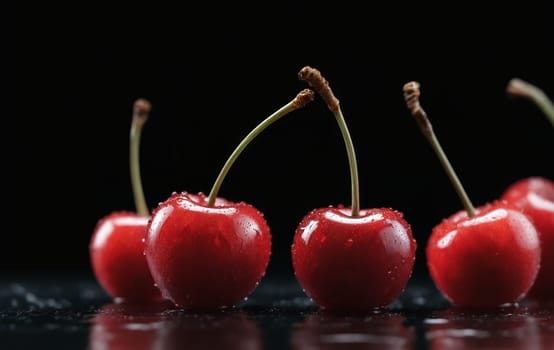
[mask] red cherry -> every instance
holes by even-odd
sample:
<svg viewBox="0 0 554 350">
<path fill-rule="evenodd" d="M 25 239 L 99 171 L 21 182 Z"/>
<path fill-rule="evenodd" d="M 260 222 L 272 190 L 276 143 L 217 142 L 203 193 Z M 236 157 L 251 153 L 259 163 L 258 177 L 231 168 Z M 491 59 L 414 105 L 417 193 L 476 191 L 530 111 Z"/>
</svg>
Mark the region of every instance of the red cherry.
<svg viewBox="0 0 554 350">
<path fill-rule="evenodd" d="M 154 300 L 160 298 L 160 294 L 154 283 L 144 256 L 144 244 L 143 240 L 146 234 L 146 228 L 149 218 L 132 212 L 114 212 L 101 219 L 96 226 L 90 245 L 90 253 L 93 270 L 98 281 L 111 297 L 115 299 L 134 302 Z"/>
<path fill-rule="evenodd" d="M 152 275 L 163 295 L 180 307 L 198 309 L 211 309 L 232 306 L 246 298 L 256 287 L 264 275 L 269 261 L 271 249 L 271 237 L 270 230 L 261 212 L 251 205 L 244 202 L 237 203 L 224 200 L 217 200 L 217 193 L 226 174 L 239 155 L 254 138 L 275 121 L 287 114 L 303 106 L 314 98 L 311 90 L 304 90 L 291 101 L 266 119 L 246 136 L 229 158 L 217 178 L 207 199 L 201 192 L 196 199 L 187 193 L 174 194 L 155 209 L 148 227 L 145 253 Z"/>
<path fill-rule="evenodd" d="M 520 300 L 530 289 L 536 277 L 540 260 L 540 247 L 536 229 L 527 216 L 503 202 L 498 201 L 476 208 L 476 214 L 468 218 L 467 211 L 461 211 L 444 220 L 433 228 L 426 250 L 430 274 L 440 291 L 452 302 L 459 305 L 476 307 L 481 306 L 496 306 L 506 303 L 513 303 Z"/>
<path fill-rule="evenodd" d="M 465 208 L 444 220 L 433 228 L 426 249 L 427 264 L 431 276 L 437 287 L 450 302 L 459 306 L 472 307 L 494 307 L 508 303 L 515 303 L 525 296 L 535 280 L 540 264 L 540 249 L 538 233 L 531 220 L 521 211 L 505 202 L 497 201 L 475 208 L 472 204 L 437 139 L 426 114 L 419 104 L 419 82 L 410 82 L 404 85 L 404 96 L 408 107 L 442 164 Z"/>
<path fill-rule="evenodd" d="M 293 264 L 296 276 L 308 295 L 319 305 L 327 309 L 339 310 L 364 309 L 387 306 L 402 292 L 412 272 L 415 259 L 416 243 L 412 236 L 411 228 L 400 212 L 386 208 L 364 209 L 355 217 L 350 216 L 349 209 L 331 208 L 318 208 L 305 216 L 296 231 L 292 250 Z"/>
<path fill-rule="evenodd" d="M 181 307 L 212 308 L 222 306 L 230 306 L 240 301 L 252 292 L 264 274 L 269 261 L 271 244 L 270 230 L 261 212 L 246 203 L 229 203 L 207 206 L 205 200 L 198 200 L 191 197 L 186 193 L 180 193 L 172 196 L 157 207 L 153 213 L 153 218 L 149 228 L 145 252 L 155 281 L 165 297 Z"/>
<path fill-rule="evenodd" d="M 519 180 L 508 187 L 503 194 L 501 198 L 519 208 L 531 218 L 539 234 L 541 249 L 541 266 L 534 284 L 528 294 L 530 297 L 542 300 L 554 300 L 554 182 L 544 177 L 533 176 Z"/>
<path fill-rule="evenodd" d="M 109 214 L 98 221 L 90 241 L 89 248 L 92 268 L 96 278 L 107 293 L 114 299 L 121 301 L 143 302 L 157 300 L 161 298 L 160 292 L 154 285 L 144 254 L 144 240 L 146 232 L 146 227 L 150 217 L 145 201 L 140 179 L 139 162 L 139 146 L 141 130 L 148 117 L 151 107 L 150 103 L 142 98 L 134 102 L 133 119 L 130 136 L 130 157 L 131 179 L 137 212 L 120 211 Z"/>
<path fill-rule="evenodd" d="M 334 113 L 344 139 L 349 160 L 352 189 L 352 207 L 348 209 L 331 207 L 315 209 L 304 217 L 295 232 L 292 248 L 292 260 L 296 278 L 308 296 L 322 308 L 332 310 L 365 310 L 378 307 L 385 307 L 401 294 L 411 276 L 415 260 L 416 242 L 413 238 L 410 226 L 404 219 L 402 213 L 388 208 L 359 209 L 358 175 L 354 147 L 338 102 L 326 81 L 316 69 L 306 66 L 299 73 L 299 78 L 312 85 L 325 101 L 330 110 Z"/>
</svg>

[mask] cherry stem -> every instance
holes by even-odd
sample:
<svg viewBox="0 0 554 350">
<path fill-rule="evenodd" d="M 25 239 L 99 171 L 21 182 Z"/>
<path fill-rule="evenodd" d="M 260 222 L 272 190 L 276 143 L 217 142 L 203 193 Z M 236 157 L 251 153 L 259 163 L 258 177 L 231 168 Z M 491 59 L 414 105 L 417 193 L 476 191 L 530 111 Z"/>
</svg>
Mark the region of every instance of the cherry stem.
<svg viewBox="0 0 554 350">
<path fill-rule="evenodd" d="M 447 157 L 440 144 L 434 132 L 426 113 L 422 108 L 419 102 L 420 90 L 420 83 L 412 81 L 405 84 L 403 88 L 404 98 L 408 108 L 415 119 L 424 135 L 430 143 L 453 186 L 461 201 L 469 217 L 473 217 L 476 213 L 475 208 L 469 198 Z"/>
<path fill-rule="evenodd" d="M 279 119 L 293 111 L 303 107 L 314 99 L 314 92 L 308 89 L 304 89 L 296 95 L 296 97 L 268 117 L 252 130 L 240 143 L 232 153 L 225 163 L 218 176 L 210 192 L 207 203 L 207 206 L 214 206 L 217 196 L 223 181 L 231 167 L 239 156 L 253 139 L 254 139 L 269 126 Z"/>
<path fill-rule="evenodd" d="M 530 100 L 538 107 L 539 107 L 546 116 L 552 125 L 554 127 L 554 104 L 549 98 L 541 89 L 534 85 L 528 82 L 518 78 L 513 78 L 508 83 L 506 91 L 509 96 L 516 97 L 521 97 L 526 98 Z"/>
<path fill-rule="evenodd" d="M 345 145 L 348 157 L 351 180 L 351 217 L 359 216 L 360 210 L 359 187 L 358 171 L 355 151 L 352 139 L 347 126 L 345 119 L 341 110 L 339 101 L 334 95 L 327 80 L 321 74 L 319 70 L 305 65 L 299 72 L 298 76 L 300 80 L 305 81 L 317 91 L 335 117 L 341 132 Z"/>
<path fill-rule="evenodd" d="M 142 216 L 149 216 L 149 211 L 146 202 L 143 190 L 140 172 L 139 152 L 140 140 L 143 127 L 149 116 L 151 105 L 149 101 L 141 98 L 136 100 L 133 107 L 133 115 L 130 133 L 130 170 L 131 180 L 135 204 L 137 213 Z"/>
</svg>

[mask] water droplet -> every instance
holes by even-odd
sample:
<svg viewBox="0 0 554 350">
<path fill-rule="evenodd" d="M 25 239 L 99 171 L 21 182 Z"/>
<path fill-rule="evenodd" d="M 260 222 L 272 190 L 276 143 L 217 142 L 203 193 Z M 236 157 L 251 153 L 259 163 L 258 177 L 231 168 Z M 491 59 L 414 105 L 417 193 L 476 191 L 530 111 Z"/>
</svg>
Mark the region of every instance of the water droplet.
<svg viewBox="0 0 554 350">
<path fill-rule="evenodd" d="M 428 318 L 424 320 L 425 325 L 426 324 L 432 324 L 430 325 L 437 324 L 444 324 L 448 323 L 448 321 L 447 319 L 439 318 Z"/>
<path fill-rule="evenodd" d="M 388 275 L 392 274 L 392 272 L 390 269 L 388 272 L 387 270 L 387 274 L 390 274 Z"/>
<path fill-rule="evenodd" d="M 247 301 L 248 299 L 248 297 L 244 297 L 244 299 L 242 300 Z"/>
<path fill-rule="evenodd" d="M 153 284 L 154 287 L 158 288 L 158 284 L 156 283 Z"/>
<path fill-rule="evenodd" d="M 141 238 L 141 242 L 144 243 L 145 243 L 145 238 Z"/>
<path fill-rule="evenodd" d="M 353 243 L 354 242 L 352 238 L 348 238 L 345 243 L 344 242 L 345 247 L 349 248 L 352 247 Z"/>
</svg>

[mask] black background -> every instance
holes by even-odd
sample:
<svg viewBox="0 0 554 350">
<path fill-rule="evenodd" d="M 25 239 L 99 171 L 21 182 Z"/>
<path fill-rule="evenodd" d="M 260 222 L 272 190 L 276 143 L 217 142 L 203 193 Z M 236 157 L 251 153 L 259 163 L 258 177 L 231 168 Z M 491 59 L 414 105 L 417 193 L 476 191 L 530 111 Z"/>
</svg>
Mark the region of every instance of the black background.
<svg viewBox="0 0 554 350">
<path fill-rule="evenodd" d="M 11 272 L 65 270 L 90 272 L 88 243 L 97 220 L 113 210 L 134 210 L 128 166 L 128 138 L 133 100 L 143 96 L 153 103 L 151 116 L 142 133 L 141 165 L 144 190 L 150 209 L 175 191 L 208 192 L 228 156 L 250 130 L 307 86 L 297 79 L 297 72 L 307 64 L 319 69 L 328 80 L 339 99 L 353 138 L 358 158 L 362 207 L 391 207 L 403 212 L 418 242 L 416 274 L 426 274 L 424 246 L 432 226 L 462 206 L 434 154 L 407 111 L 402 96 L 402 85 L 416 79 L 423 85 L 421 101 L 448 156 L 476 206 L 495 199 L 512 181 L 535 174 L 553 178 L 553 129 L 541 112 L 528 101 L 507 98 L 504 90 L 511 77 L 527 79 L 554 97 L 552 19 L 545 2 L 485 7 L 458 1 L 430 5 L 370 2 L 352 6 L 342 2 L 331 4 L 296 2 L 259 2 L 253 5 L 205 3 L 192 5 L 187 3 L 171 5 L 159 3 L 135 4 L 123 8 L 97 3 L 19 8 L 17 24 L 16 106 L 17 142 L 6 151 L 17 155 L 15 212 L 0 268 Z M 319 98 L 305 108 L 288 115 L 258 137 L 239 158 L 223 184 L 219 195 L 232 200 L 250 202 L 264 213 L 273 234 L 273 250 L 268 275 L 291 275 L 290 246 L 297 223 L 313 208 L 339 204 L 350 205 L 350 182 L 346 152 L 334 118 Z"/>
</svg>

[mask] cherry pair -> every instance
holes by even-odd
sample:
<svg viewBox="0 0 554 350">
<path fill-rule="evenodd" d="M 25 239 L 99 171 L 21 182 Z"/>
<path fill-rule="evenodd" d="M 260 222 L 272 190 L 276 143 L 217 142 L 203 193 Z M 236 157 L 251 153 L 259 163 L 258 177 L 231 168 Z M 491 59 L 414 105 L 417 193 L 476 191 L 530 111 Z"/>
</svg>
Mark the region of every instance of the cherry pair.
<svg viewBox="0 0 554 350">
<path fill-rule="evenodd" d="M 540 177 L 533 177 L 519 181 L 506 189 L 501 198 L 476 208 L 472 204 L 442 149 L 427 117 L 419 102 L 420 91 L 418 82 L 410 82 L 404 85 L 404 96 L 409 110 L 418 123 L 424 135 L 429 141 L 449 177 L 465 208 L 445 219 L 433 228 L 426 249 L 427 262 L 430 274 L 437 287 L 452 303 L 460 306 L 485 307 L 517 302 L 529 294 L 538 299 L 548 299 L 554 297 L 554 281 L 551 276 L 554 268 L 554 183 L 550 180 Z M 510 93 L 514 88 L 514 84 L 521 84 L 521 80 L 512 80 L 507 88 Z"/>
<path fill-rule="evenodd" d="M 278 119 L 313 100 L 313 91 L 306 89 L 298 94 L 294 99 L 270 116 L 245 137 L 226 162 L 215 182 L 209 196 L 184 192 L 173 194 L 150 214 L 146 206 L 140 179 L 138 150 L 141 130 L 149 115 L 150 103 L 141 99 L 135 102 L 130 137 L 130 155 L 131 177 L 137 212 L 115 212 L 101 219 L 96 226 L 89 246 L 93 271 L 100 284 L 116 301 L 135 302 L 151 302 L 166 299 L 181 307 L 209 309 L 234 305 L 248 296 L 257 285 L 265 273 L 269 261 L 271 249 L 271 237 L 270 230 L 261 212 L 246 202 L 233 202 L 217 196 L 219 189 L 228 171 L 240 154 L 257 135 Z"/>
</svg>

